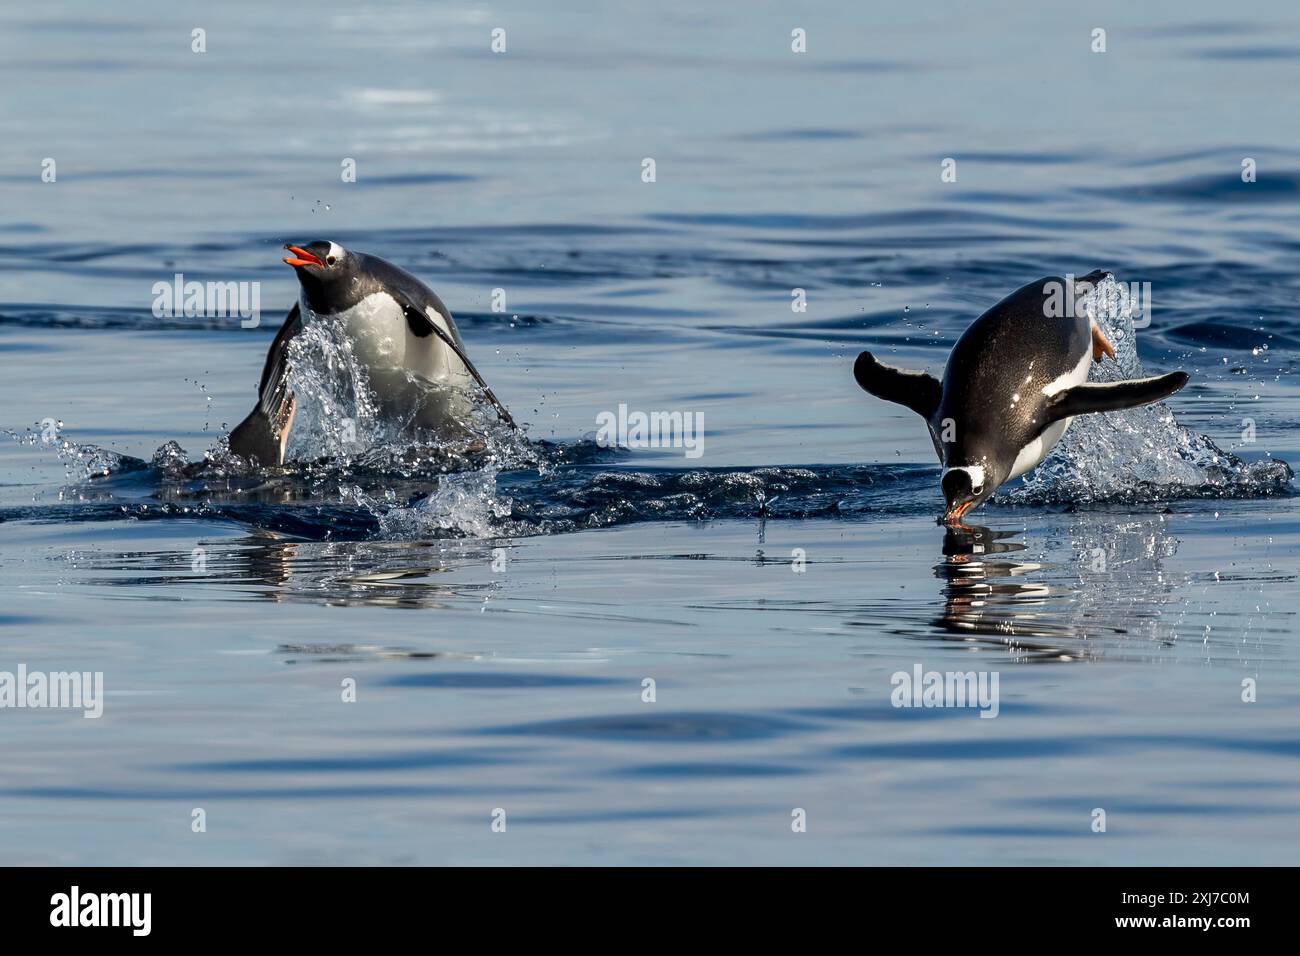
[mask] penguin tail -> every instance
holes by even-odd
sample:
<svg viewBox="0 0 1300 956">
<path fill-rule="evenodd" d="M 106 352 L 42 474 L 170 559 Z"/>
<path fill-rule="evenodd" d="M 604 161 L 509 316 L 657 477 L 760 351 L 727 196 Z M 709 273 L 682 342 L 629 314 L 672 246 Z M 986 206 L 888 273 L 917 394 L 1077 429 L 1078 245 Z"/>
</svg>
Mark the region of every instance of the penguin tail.
<svg viewBox="0 0 1300 956">
<path fill-rule="evenodd" d="M 1179 371 L 1156 377 L 1110 383 L 1086 383 L 1058 392 L 1048 403 L 1045 425 L 1065 418 L 1088 413 L 1111 411 L 1150 404 L 1168 397 L 1182 388 L 1190 380 L 1187 373 Z"/>
<path fill-rule="evenodd" d="M 900 369 L 881 363 L 868 351 L 863 351 L 854 363 L 854 377 L 861 388 L 876 397 L 905 406 L 928 420 L 938 408 L 942 397 L 942 386 L 939 380 L 925 372 Z"/>
<path fill-rule="evenodd" d="M 1098 269 L 1075 279 L 1076 285 L 1084 283 L 1094 286 L 1100 283 L 1107 277 L 1114 274 L 1108 270 Z"/>
</svg>

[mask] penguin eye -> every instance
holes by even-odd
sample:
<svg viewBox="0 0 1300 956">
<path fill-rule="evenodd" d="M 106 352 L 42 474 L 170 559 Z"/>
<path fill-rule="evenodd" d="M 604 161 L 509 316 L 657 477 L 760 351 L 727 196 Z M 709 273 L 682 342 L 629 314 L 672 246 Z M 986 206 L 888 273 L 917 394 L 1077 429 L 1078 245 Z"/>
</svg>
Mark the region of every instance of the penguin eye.
<svg viewBox="0 0 1300 956">
<path fill-rule="evenodd" d="M 972 490 L 973 494 L 977 495 L 981 494 L 983 489 L 983 485 L 981 484 L 973 487 Z"/>
<path fill-rule="evenodd" d="M 336 258 L 331 255 L 326 257 L 326 261 L 327 265 L 331 265 L 335 264 Z"/>
</svg>

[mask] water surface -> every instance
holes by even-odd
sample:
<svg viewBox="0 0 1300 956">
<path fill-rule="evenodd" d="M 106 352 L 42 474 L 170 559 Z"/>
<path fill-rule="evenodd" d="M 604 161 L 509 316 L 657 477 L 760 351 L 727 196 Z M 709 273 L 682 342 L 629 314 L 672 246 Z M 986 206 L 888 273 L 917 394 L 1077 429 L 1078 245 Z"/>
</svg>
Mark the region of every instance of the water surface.
<svg viewBox="0 0 1300 956">
<path fill-rule="evenodd" d="M 1300 759 L 1295 674 L 1299 521 L 1285 461 L 1300 460 L 1296 373 L 1300 155 L 1293 142 L 1297 14 L 1280 2 L 1223 15 L 1211 5 L 1093 5 L 1085 15 L 1027 5 L 790 9 L 776 3 L 595 12 L 580 4 L 318 4 L 309 9 L 69 3 L 0 12 L 0 76 L 8 90 L 0 187 L 0 480 L 0 668 L 104 671 L 105 714 L 0 710 L 0 861 L 8 863 L 626 863 L 1143 864 L 1294 863 Z M 414 270 L 447 301 L 480 368 L 535 441 L 530 451 L 452 477 L 360 461 L 275 476 L 182 475 L 164 447 L 198 461 L 248 409 L 265 350 L 296 290 L 278 246 L 324 236 Z M 920 422 L 859 392 L 849 370 L 861 348 L 938 373 L 954 340 L 979 312 L 1032 278 L 1100 269 L 1153 287 L 1149 328 L 1109 314 L 1129 368 L 1189 370 L 1193 382 L 1164 408 L 1074 428 L 1060 456 L 956 534 L 937 527 L 937 466 Z M 923 669 L 999 672 L 1000 715 L 891 707 L 891 676 Z M 261 282 L 264 321 L 153 316 L 151 286 L 181 271 L 188 279 Z M 619 407 L 703 414 L 706 452 L 595 448 L 596 415 Z M 507 29 L 507 53 L 489 51 L 492 28 Z M 789 51 L 793 28 L 807 30 L 808 53 Z M 1107 53 L 1090 52 L 1095 26 L 1107 29 Z M 207 30 L 207 53 L 190 52 L 193 28 Z M 343 159 L 357 160 L 357 182 L 340 182 Z M 957 182 L 940 181 L 943 159 L 957 159 Z"/>
</svg>

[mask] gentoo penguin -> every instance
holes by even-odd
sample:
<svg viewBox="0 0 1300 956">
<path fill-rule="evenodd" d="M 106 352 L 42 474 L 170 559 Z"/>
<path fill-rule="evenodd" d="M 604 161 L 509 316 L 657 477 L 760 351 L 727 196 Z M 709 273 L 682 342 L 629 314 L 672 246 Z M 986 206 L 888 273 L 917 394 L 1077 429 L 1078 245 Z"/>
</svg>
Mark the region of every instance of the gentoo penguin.
<svg viewBox="0 0 1300 956">
<path fill-rule="evenodd" d="M 1164 399 L 1184 386 L 1189 376 L 1183 372 L 1112 383 L 1086 384 L 1091 363 L 1116 353 L 1100 329 L 1081 309 L 1062 306 L 1067 296 L 1073 302 L 1108 274 L 1100 270 L 1073 282 L 1051 276 L 1026 285 L 983 313 L 958 339 L 947 362 L 942 383 L 929 374 L 889 367 L 864 350 L 855 361 L 854 374 L 859 385 L 874 396 L 909 407 L 925 419 L 943 468 L 941 487 L 946 506 L 943 521 L 953 525 L 1006 481 L 1028 472 L 1044 459 L 1076 415 L 1144 405 Z"/>
<path fill-rule="evenodd" d="M 292 254 L 282 260 L 295 269 L 300 285 L 299 298 L 270 346 L 260 381 L 258 402 L 249 416 L 230 433 L 230 451 L 261 466 L 282 465 L 296 406 L 288 385 L 289 343 L 302 330 L 304 321 L 333 319 L 349 338 L 354 354 L 365 369 L 382 414 L 391 421 L 406 422 L 441 439 L 461 435 L 470 415 L 475 384 L 507 425 L 517 426 L 470 361 L 451 315 L 438 296 L 413 275 L 378 257 L 349 251 L 336 242 L 318 241 L 302 246 L 287 244 L 284 248 Z"/>
</svg>

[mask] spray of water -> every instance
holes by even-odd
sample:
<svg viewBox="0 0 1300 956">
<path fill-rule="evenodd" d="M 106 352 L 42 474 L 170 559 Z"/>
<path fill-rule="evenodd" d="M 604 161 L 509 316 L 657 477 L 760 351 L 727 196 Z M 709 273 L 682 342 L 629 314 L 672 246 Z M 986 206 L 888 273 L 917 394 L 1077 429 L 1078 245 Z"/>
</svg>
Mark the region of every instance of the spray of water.
<svg viewBox="0 0 1300 956">
<path fill-rule="evenodd" d="M 1050 456 L 1018 486 L 999 494 L 998 500 L 1010 503 L 1067 502 L 1087 503 L 1104 501 L 1131 502 L 1200 497 L 1252 497 L 1288 491 L 1293 472 L 1285 462 L 1269 458 L 1249 463 L 1222 449 L 1206 436 L 1198 435 L 1178 423 L 1167 402 L 1148 406 L 1076 417 Z M 1110 382 L 1149 376 L 1137 356 L 1133 305 L 1126 288 L 1108 276 L 1081 300 L 1080 307 L 1098 324 L 1114 347 L 1117 357 L 1093 364 L 1089 381 Z"/>
<path fill-rule="evenodd" d="M 466 417 L 464 432 L 449 438 L 422 434 L 415 424 L 415 411 L 422 399 L 445 401 L 446 397 L 431 393 L 438 386 L 409 377 L 413 399 L 409 409 L 381 408 L 363 362 L 355 354 L 352 338 L 333 320 L 313 315 L 289 346 L 289 385 L 298 402 L 288 455 L 323 482 L 359 475 L 431 479 L 437 483 L 429 494 L 411 505 L 390 491 L 344 482 L 339 485 L 341 498 L 366 509 L 377 519 L 382 538 L 444 537 L 448 535 L 491 536 L 491 521 L 510 515 L 511 502 L 496 495 L 496 477 L 502 468 L 537 467 L 540 463 L 522 437 L 498 421 L 494 413 L 468 401 L 456 404 Z"/>
<path fill-rule="evenodd" d="M 924 468 L 831 467 L 704 471 L 591 471 L 609 453 L 594 446 L 531 443 L 479 407 L 465 435 L 441 442 L 421 435 L 380 407 L 347 335 L 327 321 L 309 322 L 292 346 L 290 384 L 298 400 L 289 468 L 250 472 L 246 463 L 230 455 L 225 440 L 194 464 L 175 441 L 162 445 L 149 463 L 91 445 L 78 444 L 41 426 L 11 435 L 17 442 L 55 446 L 75 489 L 152 469 L 158 481 L 151 498 L 197 504 L 197 512 L 247 504 L 241 520 L 282 524 L 300 501 L 309 503 L 300 533 L 335 532 L 401 539 L 465 536 L 480 538 L 557 533 L 635 521 L 740 517 L 829 517 L 903 510 L 914 489 L 932 490 L 932 475 Z M 1287 463 L 1266 458 L 1249 464 L 1178 424 L 1167 404 L 1076 418 L 1053 454 L 1018 486 L 999 493 L 998 500 L 1010 503 L 1150 502 L 1181 498 L 1259 497 L 1290 492 L 1292 473 Z M 1091 380 L 1112 381 L 1147 375 L 1136 355 L 1132 307 L 1124 288 L 1107 278 L 1082 303 L 1116 348 L 1116 359 L 1093 365 Z M 499 493 L 504 480 L 513 495 Z"/>
<path fill-rule="evenodd" d="M 336 322 L 315 317 L 312 321 L 304 321 L 302 330 L 289 344 L 286 356 L 289 365 L 288 386 L 295 396 L 297 409 L 287 448 L 287 458 L 299 461 L 329 459 L 344 464 L 367 448 L 387 444 L 392 438 L 379 415 L 379 409 L 364 366 L 355 355 L 351 339 Z"/>
<path fill-rule="evenodd" d="M 497 524 L 511 515 L 512 499 L 497 494 L 497 469 L 485 468 L 479 470 L 443 476 L 431 494 L 413 504 L 405 505 L 390 500 L 380 501 L 368 496 L 359 488 L 351 488 L 348 497 L 375 515 L 379 523 L 379 536 L 388 539 L 412 539 L 453 536 L 488 538 L 501 534 Z"/>
</svg>

